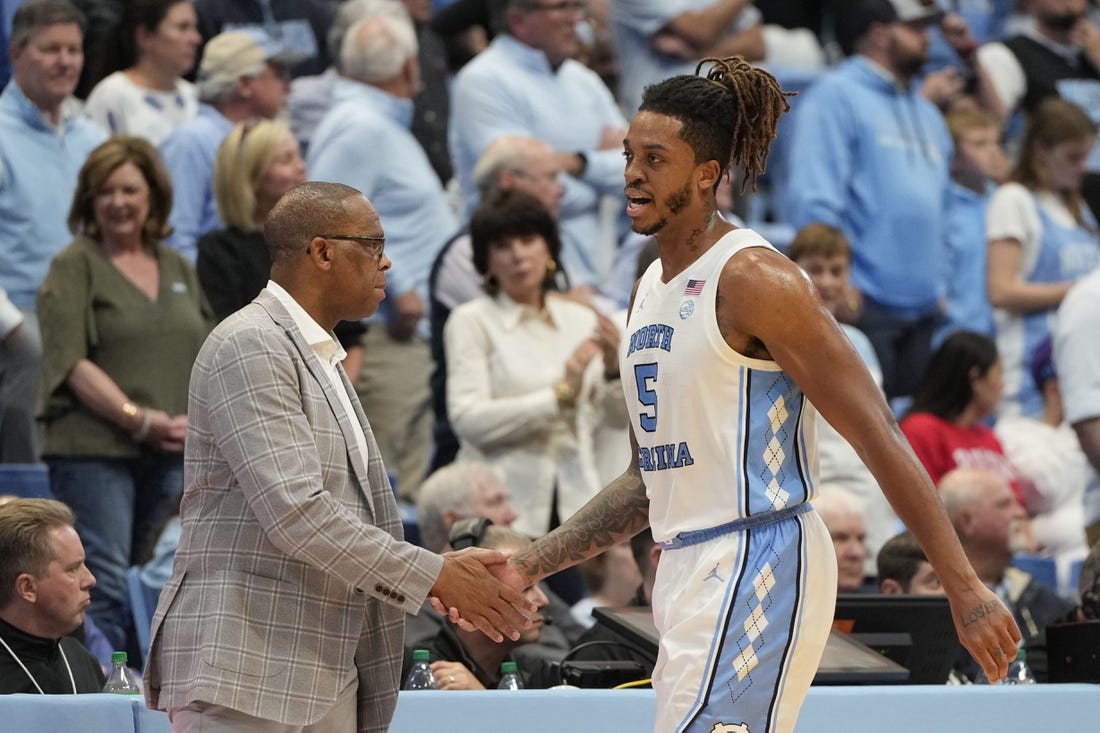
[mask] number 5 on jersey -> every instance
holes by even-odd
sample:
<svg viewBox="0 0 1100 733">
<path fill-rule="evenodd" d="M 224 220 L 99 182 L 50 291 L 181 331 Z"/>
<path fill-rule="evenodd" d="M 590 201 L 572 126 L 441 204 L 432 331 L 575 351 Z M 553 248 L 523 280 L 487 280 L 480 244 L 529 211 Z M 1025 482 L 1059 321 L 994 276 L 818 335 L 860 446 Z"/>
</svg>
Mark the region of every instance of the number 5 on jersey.
<svg viewBox="0 0 1100 733">
<path fill-rule="evenodd" d="M 653 362 L 634 365 L 634 372 L 638 399 L 641 404 L 647 408 L 639 413 L 639 424 L 642 430 L 653 433 L 656 429 L 658 412 L 657 397 L 655 386 L 658 374 L 658 364 Z"/>
</svg>

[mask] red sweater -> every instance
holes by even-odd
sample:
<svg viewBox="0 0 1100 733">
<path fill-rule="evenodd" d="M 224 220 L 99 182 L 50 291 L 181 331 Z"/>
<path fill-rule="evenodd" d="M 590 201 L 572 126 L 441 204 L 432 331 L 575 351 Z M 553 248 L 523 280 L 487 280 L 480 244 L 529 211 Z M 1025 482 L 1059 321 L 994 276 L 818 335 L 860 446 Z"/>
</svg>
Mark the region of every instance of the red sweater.
<svg viewBox="0 0 1100 733">
<path fill-rule="evenodd" d="M 979 423 L 965 429 L 930 413 L 917 413 L 906 416 L 899 425 L 934 483 L 938 484 L 941 478 L 953 468 L 985 468 L 995 471 L 1009 481 L 1018 500 L 1022 503 L 1018 474 L 1005 455 L 1001 444 L 991 428 Z"/>
</svg>

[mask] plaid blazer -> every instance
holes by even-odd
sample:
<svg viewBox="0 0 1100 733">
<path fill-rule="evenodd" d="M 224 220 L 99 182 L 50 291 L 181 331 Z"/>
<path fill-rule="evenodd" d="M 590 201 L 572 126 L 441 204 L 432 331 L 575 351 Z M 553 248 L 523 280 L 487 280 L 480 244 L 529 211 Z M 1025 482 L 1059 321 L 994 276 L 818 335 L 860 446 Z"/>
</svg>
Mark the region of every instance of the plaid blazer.
<svg viewBox="0 0 1100 733">
<path fill-rule="evenodd" d="M 322 365 L 281 303 L 265 289 L 253 302 L 218 325 L 202 347 L 191 375 L 185 455 L 185 491 L 181 507 L 182 534 L 171 577 L 162 593 L 152 624 L 149 659 L 145 675 L 147 702 L 152 707 L 172 710 L 200 700 L 289 725 L 309 725 L 327 713 L 340 691 L 358 675 L 359 731 L 386 731 L 396 705 L 406 612 L 416 613 L 441 569 L 442 558 L 404 541 L 393 494 L 371 430 L 345 374 L 339 370 L 360 423 L 352 426 Z M 364 430 L 369 456 L 360 455 L 354 431 Z"/>
</svg>

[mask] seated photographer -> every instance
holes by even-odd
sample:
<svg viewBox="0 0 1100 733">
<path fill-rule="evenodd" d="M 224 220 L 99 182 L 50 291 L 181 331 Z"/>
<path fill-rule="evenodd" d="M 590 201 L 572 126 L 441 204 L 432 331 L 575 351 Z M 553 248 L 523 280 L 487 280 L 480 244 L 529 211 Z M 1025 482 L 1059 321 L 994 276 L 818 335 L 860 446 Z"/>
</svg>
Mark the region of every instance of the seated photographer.
<svg viewBox="0 0 1100 733">
<path fill-rule="evenodd" d="M 514 652 L 520 647 L 538 642 L 543 624 L 541 613 L 516 641 L 506 638 L 498 644 L 479 631 L 465 631 L 446 620 L 435 636 L 415 643 L 416 648 L 429 650 L 432 670 L 439 688 L 445 690 L 476 690 L 496 688 L 500 680 L 500 666 L 503 661 L 514 661 L 526 688 L 545 688 L 556 684 L 547 661 L 541 656 L 528 657 Z M 529 539 L 508 528 L 495 525 L 484 516 L 458 520 L 451 528 L 448 542 L 456 550 L 475 547 L 516 552 L 531 543 Z M 525 589 L 523 595 L 541 610 L 550 602 L 537 583 Z M 411 660 L 412 648 L 407 648 L 402 676 L 407 676 Z"/>
</svg>

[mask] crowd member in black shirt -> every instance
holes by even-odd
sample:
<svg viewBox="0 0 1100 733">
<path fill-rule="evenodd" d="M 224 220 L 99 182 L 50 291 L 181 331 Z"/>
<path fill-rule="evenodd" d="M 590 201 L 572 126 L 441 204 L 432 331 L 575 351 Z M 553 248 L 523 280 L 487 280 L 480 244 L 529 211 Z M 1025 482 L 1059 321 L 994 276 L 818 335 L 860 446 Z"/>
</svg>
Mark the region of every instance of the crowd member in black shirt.
<svg viewBox="0 0 1100 733">
<path fill-rule="evenodd" d="M 96 659 L 78 640 L 67 635 L 82 625 L 95 579 L 86 565 L 83 546 L 73 526 L 73 514 L 62 502 L 43 499 L 15 499 L 0 506 L 0 693 L 63 694 L 94 693 L 101 692 L 106 679 Z"/>
</svg>

